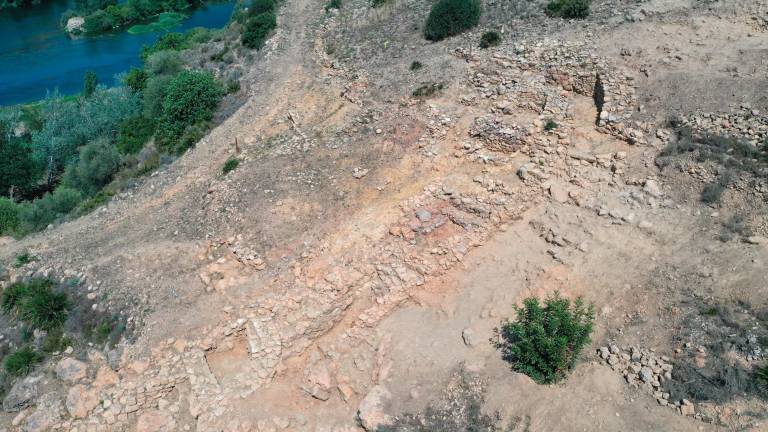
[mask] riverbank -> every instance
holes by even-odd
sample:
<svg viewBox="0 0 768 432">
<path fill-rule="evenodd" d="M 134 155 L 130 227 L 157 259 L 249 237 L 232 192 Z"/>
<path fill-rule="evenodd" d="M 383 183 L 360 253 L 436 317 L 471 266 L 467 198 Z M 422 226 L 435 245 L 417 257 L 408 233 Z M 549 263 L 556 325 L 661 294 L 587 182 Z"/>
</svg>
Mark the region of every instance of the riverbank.
<svg viewBox="0 0 768 432">
<path fill-rule="evenodd" d="M 136 34 L 156 31 L 169 30 L 179 25 L 186 16 L 183 12 L 191 10 L 204 4 L 204 0 L 180 0 L 170 3 L 157 0 L 150 0 L 141 2 L 130 2 L 110 4 L 103 8 L 92 10 L 67 11 L 62 16 L 61 22 L 65 24 L 65 30 L 72 34 L 97 35 L 130 28 L 132 34 Z M 138 27 L 135 31 L 132 27 Z"/>
<path fill-rule="evenodd" d="M 62 94 L 73 94 L 81 91 L 84 72 L 91 70 L 96 73 L 101 83 L 114 86 L 116 76 L 133 68 L 141 66 L 140 54 L 143 47 L 153 45 L 164 32 L 133 34 L 126 32 L 115 32 L 99 36 L 72 38 L 60 28 L 60 16 L 74 5 L 74 0 L 52 0 L 26 11 L 6 10 L 0 15 L 0 37 L 4 41 L 0 46 L 0 92 L 0 105 L 11 105 L 41 100 L 56 89 Z M 237 2 L 224 2 L 208 3 L 194 10 L 173 30 L 182 33 L 194 27 L 221 28 L 228 23 Z"/>
</svg>

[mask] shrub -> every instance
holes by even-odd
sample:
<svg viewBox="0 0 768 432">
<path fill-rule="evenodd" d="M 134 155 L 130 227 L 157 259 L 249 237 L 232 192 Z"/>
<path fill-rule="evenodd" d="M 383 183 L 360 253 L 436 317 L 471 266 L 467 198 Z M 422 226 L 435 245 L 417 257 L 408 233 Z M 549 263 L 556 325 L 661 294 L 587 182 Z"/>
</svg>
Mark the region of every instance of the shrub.
<svg viewBox="0 0 768 432">
<path fill-rule="evenodd" d="M 44 229 L 49 224 L 55 221 L 60 217 L 67 214 L 76 207 L 82 199 L 81 193 L 74 189 L 64 186 L 60 186 L 52 193 L 47 193 L 41 198 L 37 199 L 30 203 L 25 203 L 20 206 L 19 220 L 20 229 L 24 231 L 34 231 Z"/>
<path fill-rule="evenodd" d="M 98 78 L 95 72 L 90 70 L 85 73 L 84 78 L 84 88 L 83 93 L 86 98 L 90 97 L 95 91 L 98 84 Z"/>
<path fill-rule="evenodd" d="M 241 39 L 243 46 L 253 49 L 260 49 L 263 45 L 271 31 L 277 27 L 276 15 L 272 12 L 265 12 L 249 19 L 247 23 Z"/>
<path fill-rule="evenodd" d="M 134 67 L 126 74 L 123 80 L 124 84 L 129 88 L 130 88 L 132 92 L 136 93 L 144 90 L 146 86 L 146 82 L 148 78 L 148 73 L 143 69 Z"/>
<path fill-rule="evenodd" d="M 410 66 L 410 70 L 412 71 L 416 71 L 421 69 L 423 68 L 423 64 L 421 62 L 417 61 L 413 61 Z"/>
<path fill-rule="evenodd" d="M 46 336 L 43 342 L 41 349 L 43 352 L 48 354 L 56 352 L 61 352 L 73 344 L 72 339 L 64 335 L 63 329 L 57 329 L 49 332 Z"/>
<path fill-rule="evenodd" d="M 540 384 L 552 383 L 563 379 L 574 366 L 583 347 L 590 341 L 589 337 L 593 329 L 594 305 L 585 306 L 581 297 L 572 303 L 567 299 L 561 297 L 557 294 L 546 299 L 543 307 L 535 297 L 524 300 L 524 306 L 516 309 L 516 318 L 514 322 L 507 322 L 503 324 L 500 331 L 501 341 L 499 345 L 505 360 L 511 363 L 513 369 L 529 376 Z"/>
<path fill-rule="evenodd" d="M 92 197 L 80 204 L 78 208 L 77 213 L 80 215 L 86 214 L 92 211 L 98 207 L 106 203 L 114 196 L 114 192 L 105 190 L 102 190 Z"/>
<path fill-rule="evenodd" d="M 10 285 L 2 292 L 2 296 L 0 300 L 0 306 L 7 315 L 15 312 L 22 299 L 29 295 L 32 290 L 41 289 L 43 285 L 49 285 L 50 282 L 43 279 L 38 279 L 28 282 L 17 282 Z"/>
<path fill-rule="evenodd" d="M 222 173 L 225 175 L 237 168 L 239 164 L 239 160 L 235 158 L 229 158 L 225 163 L 222 169 Z"/>
<path fill-rule="evenodd" d="M 440 0 L 433 5 L 427 20 L 425 30 L 425 36 L 428 40 L 437 41 L 459 34 L 475 26 L 479 23 L 481 12 L 481 8 L 479 0 Z"/>
<path fill-rule="evenodd" d="M 546 131 L 550 131 L 555 129 L 559 126 L 558 125 L 554 120 L 550 119 L 548 119 L 544 126 L 544 130 Z"/>
<path fill-rule="evenodd" d="M 332 9 L 341 9 L 342 5 L 342 0 L 331 0 L 326 4 L 325 9 L 326 13 Z"/>
<path fill-rule="evenodd" d="M 56 293 L 49 286 L 44 289 L 32 290 L 28 296 L 22 298 L 18 308 L 20 318 L 36 328 L 48 331 L 61 327 L 66 320 L 70 305 L 67 297 L 65 293 Z"/>
<path fill-rule="evenodd" d="M 590 4 L 591 0 L 552 0 L 546 7 L 546 13 L 550 16 L 555 16 L 568 19 L 582 19 L 587 17 L 590 12 Z"/>
<path fill-rule="evenodd" d="M 256 16 L 268 12 L 272 12 L 276 9 L 276 5 L 275 0 L 253 0 L 250 8 L 248 12 L 250 16 Z"/>
<path fill-rule="evenodd" d="M 13 353 L 6 357 L 4 364 L 5 370 L 9 375 L 18 377 L 26 375 L 33 370 L 38 363 L 42 362 L 44 356 L 30 347 L 26 346 Z"/>
<path fill-rule="evenodd" d="M 159 143 L 164 147 L 171 150 L 181 151 L 189 147 L 188 141 L 179 147 L 182 136 L 193 134 L 198 138 L 196 128 L 201 128 L 201 125 L 211 120 L 214 112 L 224 92 L 220 84 L 216 81 L 211 73 L 198 71 L 185 71 L 180 73 L 169 82 L 163 102 L 161 115 L 157 132 Z"/>
<path fill-rule="evenodd" d="M 177 51 L 166 50 L 157 52 L 148 57 L 146 61 L 146 68 L 147 72 L 150 76 L 165 75 L 172 75 L 181 71 L 184 65 L 184 63 Z"/>
<path fill-rule="evenodd" d="M 713 182 L 705 185 L 701 193 L 701 201 L 706 204 L 712 204 L 720 201 L 721 198 L 729 183 L 731 182 L 733 175 L 730 171 L 725 171 Z"/>
<path fill-rule="evenodd" d="M 387 4 L 389 4 L 393 2 L 393 0 L 371 0 L 371 6 L 374 8 L 378 8 L 383 6 Z"/>
<path fill-rule="evenodd" d="M 38 171 L 35 166 L 31 147 L 25 140 L 15 137 L 13 131 L 14 125 L 7 121 L 0 120 L 0 196 L 10 194 L 12 188 L 17 196 L 19 191 L 24 192 L 32 187 L 38 175 Z M 0 234 L 3 228 L 0 224 Z"/>
<path fill-rule="evenodd" d="M 498 32 L 493 31 L 489 31 L 482 34 L 481 39 L 479 46 L 484 49 L 490 47 L 499 45 L 501 41 L 501 37 Z"/>
<path fill-rule="evenodd" d="M 14 267 L 19 268 L 27 264 L 36 260 L 34 256 L 27 252 L 25 252 L 16 256 Z"/>
<path fill-rule="evenodd" d="M 765 365 L 756 369 L 755 378 L 758 384 L 764 388 L 768 390 L 768 365 Z"/>
<path fill-rule="evenodd" d="M 437 93 L 444 88 L 444 84 L 440 83 L 429 83 L 421 86 L 414 90 L 411 94 L 415 97 L 428 97 L 432 96 Z"/>
<path fill-rule="evenodd" d="M 0 235 L 6 235 L 15 232 L 19 225 L 19 205 L 7 198 L 0 197 Z"/>
<path fill-rule="evenodd" d="M 148 79 L 143 94 L 143 107 L 142 114 L 143 118 L 156 119 L 162 114 L 162 106 L 166 93 L 168 85 L 173 77 L 170 76 L 156 76 Z"/>
<path fill-rule="evenodd" d="M 115 172 L 117 172 L 121 165 L 122 160 L 118 150 L 106 140 L 100 139 L 84 146 L 80 149 L 78 161 L 70 165 L 64 175 L 63 185 L 77 189 L 87 196 L 92 196 L 112 180 Z"/>
<path fill-rule="evenodd" d="M 152 136 L 155 130 L 155 122 L 140 115 L 125 119 L 120 126 L 118 138 L 116 144 L 116 148 L 123 154 L 136 154 L 142 149 L 144 145 Z"/>
<path fill-rule="evenodd" d="M 61 327 L 66 320 L 70 305 L 66 294 L 54 292 L 52 282 L 46 279 L 36 279 L 28 282 L 20 282 L 13 284 L 3 292 L 1 305 L 4 312 L 14 315 L 27 323 L 34 328 L 50 331 Z"/>
</svg>

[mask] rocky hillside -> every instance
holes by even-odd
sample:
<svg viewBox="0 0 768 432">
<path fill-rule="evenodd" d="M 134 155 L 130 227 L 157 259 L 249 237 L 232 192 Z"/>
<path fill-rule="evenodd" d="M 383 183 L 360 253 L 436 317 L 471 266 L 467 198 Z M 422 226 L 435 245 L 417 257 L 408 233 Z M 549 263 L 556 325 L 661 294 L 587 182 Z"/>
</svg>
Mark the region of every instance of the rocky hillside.
<svg viewBox="0 0 768 432">
<path fill-rule="evenodd" d="M 767 430 L 768 294 L 767 142 L 768 138 L 768 14 L 761 1 L 594 0 L 589 17 L 575 21 L 547 16 L 538 2 L 485 2 L 478 27 L 435 43 L 423 39 L 423 26 L 431 5 L 413 0 L 395 0 L 374 8 L 364 0 L 349 0 L 336 9 L 314 0 L 286 0 L 280 10 L 277 30 L 241 80 L 249 99 L 183 156 L 91 214 L 20 240 L 0 238 L 4 297 L 13 284 L 46 278 L 72 301 L 67 324 L 45 356 L 17 376 L 7 376 L 1 421 L 6 430 L 127 431 L 548 431 Z M 545 297 L 555 292 L 595 304 L 594 334 L 567 380 L 544 386 L 509 368 L 496 346 L 497 329 L 526 297 Z M 0 317 L 3 355 L 25 343 L 41 350 L 51 331 L 25 332 L 11 308 Z M 501 35 L 499 45 L 479 49 L 481 34 L 492 29 Z M 221 172 L 232 157 L 239 163 Z"/>
</svg>

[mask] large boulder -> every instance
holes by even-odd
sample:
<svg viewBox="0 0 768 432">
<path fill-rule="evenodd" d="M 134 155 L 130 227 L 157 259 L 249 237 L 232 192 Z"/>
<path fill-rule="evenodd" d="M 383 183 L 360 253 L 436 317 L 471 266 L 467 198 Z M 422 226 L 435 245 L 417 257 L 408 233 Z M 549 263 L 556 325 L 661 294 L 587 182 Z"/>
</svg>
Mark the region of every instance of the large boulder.
<svg viewBox="0 0 768 432">
<path fill-rule="evenodd" d="M 367 431 L 376 431 L 381 426 L 391 422 L 391 417 L 384 412 L 392 396 L 390 392 L 382 385 L 378 385 L 373 387 L 361 402 L 358 408 L 357 416 L 361 426 Z"/>
<path fill-rule="evenodd" d="M 71 358 L 65 358 L 57 363 L 55 370 L 57 377 L 62 380 L 71 383 L 75 382 L 85 377 L 87 372 L 87 366 L 84 362 Z"/>
<path fill-rule="evenodd" d="M 61 401 L 56 393 L 48 393 L 40 397 L 37 403 L 37 409 L 27 418 L 23 427 L 23 432 L 40 432 L 49 430 L 61 420 L 61 410 L 62 406 Z"/>
<path fill-rule="evenodd" d="M 36 376 L 34 377 L 28 377 L 17 381 L 8 393 L 3 402 L 3 409 L 8 412 L 18 412 L 32 404 L 39 394 L 40 388 L 40 382 L 43 376 Z"/>
</svg>

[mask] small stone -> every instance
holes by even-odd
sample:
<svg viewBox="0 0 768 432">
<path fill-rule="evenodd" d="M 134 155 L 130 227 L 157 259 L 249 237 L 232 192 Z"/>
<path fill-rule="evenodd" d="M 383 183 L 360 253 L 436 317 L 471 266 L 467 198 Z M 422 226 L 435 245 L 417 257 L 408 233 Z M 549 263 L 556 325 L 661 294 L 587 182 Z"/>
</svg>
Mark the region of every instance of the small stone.
<svg viewBox="0 0 768 432">
<path fill-rule="evenodd" d="M 470 328 L 465 328 L 462 332 L 462 337 L 463 341 L 466 346 L 471 346 L 473 345 L 474 333 Z"/>
<path fill-rule="evenodd" d="M 422 222 L 427 222 L 431 220 L 432 219 L 432 215 L 429 211 L 421 209 L 421 210 L 416 211 L 416 217 Z"/>
<path fill-rule="evenodd" d="M 378 385 L 373 387 L 361 402 L 358 408 L 357 417 L 361 425 L 365 430 L 370 432 L 375 431 L 382 425 L 387 424 L 391 422 L 391 417 L 384 412 L 386 406 L 391 398 L 391 393 L 382 385 Z"/>
</svg>

